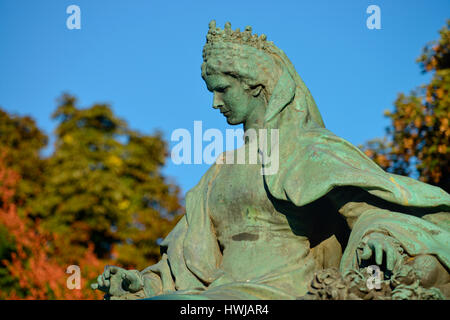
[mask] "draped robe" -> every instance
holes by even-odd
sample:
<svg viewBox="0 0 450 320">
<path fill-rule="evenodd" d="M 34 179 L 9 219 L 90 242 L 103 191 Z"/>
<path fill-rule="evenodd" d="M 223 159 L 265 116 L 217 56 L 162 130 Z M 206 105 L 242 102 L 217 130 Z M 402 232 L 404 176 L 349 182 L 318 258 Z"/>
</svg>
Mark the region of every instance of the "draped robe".
<svg viewBox="0 0 450 320">
<path fill-rule="evenodd" d="M 292 299 L 305 294 L 314 272 L 326 267 L 339 267 L 341 271 L 358 267 L 357 247 L 364 236 L 373 232 L 380 232 L 399 241 L 409 256 L 433 255 L 448 272 L 450 261 L 450 196 L 442 189 L 405 177 L 385 172 L 357 148 L 323 128 L 315 127 L 293 133 L 280 128 L 280 168 L 274 175 L 260 175 L 258 165 L 214 164 L 186 197 L 186 214 L 161 244 L 162 260 L 141 272 L 148 283 L 146 295 L 159 299 Z"/>
<path fill-rule="evenodd" d="M 355 146 L 325 129 L 319 112 L 310 93 L 287 57 L 281 50 L 273 46 L 271 55 L 281 63 L 271 67 L 268 58 L 261 62 L 274 78 L 265 84 L 270 92 L 264 120 L 264 129 L 279 129 L 279 139 L 266 150 L 261 150 L 263 161 L 261 176 L 261 164 L 214 164 L 186 197 L 186 214 L 161 244 L 162 260 L 142 271 L 146 283 L 145 295 L 157 299 L 292 299 L 305 294 L 315 271 L 330 267 L 338 267 L 342 272 L 359 267 L 357 249 L 362 239 L 371 233 L 378 232 L 395 239 L 411 258 L 426 255 L 434 257 L 445 271 L 441 285 L 448 285 L 448 270 L 450 262 L 450 195 L 441 189 L 409 178 L 385 172 Z M 264 159 L 276 155 L 280 164 L 275 172 L 270 172 Z M 241 50 L 254 50 L 242 45 Z"/>
</svg>

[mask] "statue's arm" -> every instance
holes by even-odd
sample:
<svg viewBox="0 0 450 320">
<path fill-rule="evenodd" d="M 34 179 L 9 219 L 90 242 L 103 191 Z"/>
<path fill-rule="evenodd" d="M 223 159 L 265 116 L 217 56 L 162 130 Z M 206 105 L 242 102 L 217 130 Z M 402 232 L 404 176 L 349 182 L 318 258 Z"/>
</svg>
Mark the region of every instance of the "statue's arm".
<svg viewBox="0 0 450 320">
<path fill-rule="evenodd" d="M 162 242 L 160 246 L 162 257 L 159 262 L 142 270 L 139 274 L 142 280 L 142 289 L 143 293 L 146 298 L 169 293 L 176 291 L 180 285 L 175 283 L 174 278 L 176 277 L 183 287 L 183 281 L 186 277 L 186 273 L 190 273 L 185 267 L 183 251 L 183 245 L 188 226 L 187 227 L 186 216 L 183 216 L 166 238 Z"/>
<path fill-rule="evenodd" d="M 182 246 L 182 238 L 187 227 L 185 217 L 182 218 L 161 244 L 162 257 L 159 262 L 140 271 L 136 270 L 128 270 L 114 266 L 107 266 L 102 274 L 98 276 L 97 282 L 92 285 L 92 289 L 97 289 L 105 292 L 105 299 L 141 299 L 175 291 L 175 285 L 169 260 L 169 255 L 173 255 L 173 251 Z M 179 261 L 173 261 L 173 265 L 181 262 Z M 182 259 L 182 256 L 177 258 Z"/>
<path fill-rule="evenodd" d="M 110 272 L 105 270 L 103 274 L 98 277 L 97 282 L 92 287 L 100 290 L 106 293 L 106 298 L 117 299 L 130 299 L 147 298 L 180 290 L 202 290 L 206 287 L 187 266 L 185 259 L 185 252 L 187 248 L 195 252 L 197 244 L 193 241 L 185 241 L 187 236 L 189 227 L 187 216 L 184 215 L 160 245 L 162 258 L 157 264 L 148 267 L 141 271 L 135 270 L 125 270 L 121 268 L 113 267 L 120 271 L 112 276 Z M 201 203 L 205 188 L 208 182 L 218 169 L 214 166 L 213 165 L 203 176 L 198 185 L 189 191 L 186 197 L 186 211 L 190 210 L 191 214 L 204 214 L 201 207 L 194 206 L 190 205 Z M 193 227 L 199 227 L 194 222 Z"/>
<path fill-rule="evenodd" d="M 402 209 L 396 205 L 390 206 L 381 200 L 376 199 L 364 192 L 358 193 L 354 188 L 335 193 L 331 196 L 337 207 L 338 211 L 346 220 L 351 230 L 350 237 L 341 261 L 340 268 L 342 272 L 352 269 L 357 269 L 372 263 L 381 266 L 383 270 L 388 270 L 394 273 L 399 273 L 404 266 L 410 266 L 418 276 L 422 286 L 427 287 L 434 286 L 438 287 L 447 286 L 450 278 L 447 271 L 450 259 L 448 252 L 448 247 L 450 212 L 442 212 L 426 213 L 432 209 L 421 208 L 412 209 L 404 208 L 408 213 L 397 212 Z"/>
</svg>

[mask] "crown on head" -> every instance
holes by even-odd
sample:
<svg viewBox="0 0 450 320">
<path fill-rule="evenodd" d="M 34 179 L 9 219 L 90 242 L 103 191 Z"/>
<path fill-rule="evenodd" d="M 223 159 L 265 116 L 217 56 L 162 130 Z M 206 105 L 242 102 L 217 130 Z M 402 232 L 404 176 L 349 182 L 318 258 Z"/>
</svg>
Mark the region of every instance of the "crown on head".
<svg viewBox="0 0 450 320">
<path fill-rule="evenodd" d="M 231 23 L 226 21 L 224 29 L 216 28 L 216 21 L 212 20 L 209 24 L 209 30 L 206 37 L 207 39 L 205 46 L 205 50 L 209 47 L 214 45 L 214 43 L 234 43 L 244 45 L 248 45 L 258 49 L 264 50 L 274 43 L 267 40 L 265 33 L 259 36 L 256 34 L 252 34 L 252 30 L 251 26 L 247 26 L 242 33 L 238 27 L 234 32 L 231 28 Z"/>
</svg>

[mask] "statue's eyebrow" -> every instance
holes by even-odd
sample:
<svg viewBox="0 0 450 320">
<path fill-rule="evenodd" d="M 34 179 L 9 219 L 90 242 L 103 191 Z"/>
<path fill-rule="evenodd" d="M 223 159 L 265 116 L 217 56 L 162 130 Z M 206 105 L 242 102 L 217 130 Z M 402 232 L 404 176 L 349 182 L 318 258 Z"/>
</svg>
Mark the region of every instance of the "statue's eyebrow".
<svg viewBox="0 0 450 320">
<path fill-rule="evenodd" d="M 239 78 L 239 74 L 233 71 L 228 71 L 223 74 L 225 74 L 234 78 L 237 79 Z"/>
<path fill-rule="evenodd" d="M 211 85 L 207 84 L 207 89 L 211 92 L 212 92 L 216 90 L 220 87 L 220 85 L 216 85 L 216 84 Z"/>
<path fill-rule="evenodd" d="M 224 81 L 219 78 L 212 76 L 210 76 L 210 81 L 206 83 L 207 85 L 207 89 L 212 92 L 229 86 L 229 83 L 226 81 Z"/>
</svg>

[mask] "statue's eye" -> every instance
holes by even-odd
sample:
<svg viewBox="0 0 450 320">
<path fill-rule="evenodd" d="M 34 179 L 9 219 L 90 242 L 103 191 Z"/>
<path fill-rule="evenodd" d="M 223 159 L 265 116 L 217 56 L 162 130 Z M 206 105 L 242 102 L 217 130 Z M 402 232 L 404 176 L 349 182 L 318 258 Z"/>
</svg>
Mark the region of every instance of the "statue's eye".
<svg viewBox="0 0 450 320">
<path fill-rule="evenodd" d="M 221 93 L 225 93 L 229 87 L 230 86 L 224 86 L 216 88 L 216 92 L 217 91 Z"/>
</svg>

